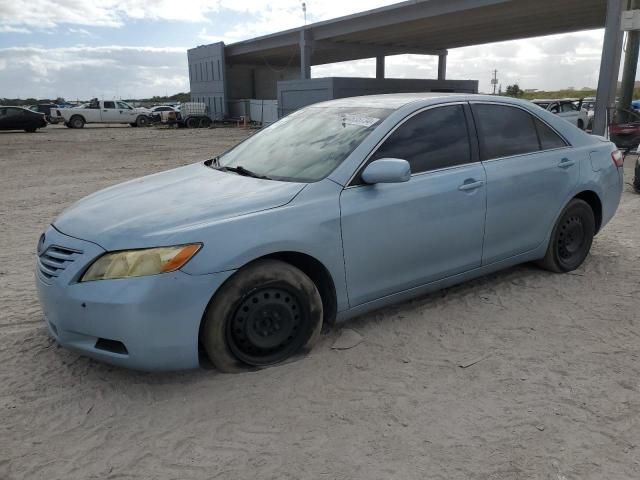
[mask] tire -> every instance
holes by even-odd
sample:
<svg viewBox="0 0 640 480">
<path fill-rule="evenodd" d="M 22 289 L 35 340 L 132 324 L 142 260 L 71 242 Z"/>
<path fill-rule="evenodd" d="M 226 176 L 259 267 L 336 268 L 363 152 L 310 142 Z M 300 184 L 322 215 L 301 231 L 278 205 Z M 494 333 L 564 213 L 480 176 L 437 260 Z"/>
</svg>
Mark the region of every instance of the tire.
<svg viewBox="0 0 640 480">
<path fill-rule="evenodd" d="M 199 126 L 201 128 L 209 128 L 211 125 L 211 119 L 208 117 L 203 117 L 200 119 Z"/>
<path fill-rule="evenodd" d="M 186 127 L 189 128 L 198 128 L 200 124 L 200 122 L 199 118 L 195 117 L 189 117 L 185 123 Z"/>
<path fill-rule="evenodd" d="M 129 125 L 132 127 L 136 128 L 137 127 L 139 126 L 135 123 L 130 123 Z"/>
<path fill-rule="evenodd" d="M 584 128 L 584 123 L 582 119 L 580 119 L 577 121 L 577 125 L 579 129 L 584 130 L 585 126 Z"/>
<path fill-rule="evenodd" d="M 83 128 L 85 124 L 85 123 L 84 119 L 80 116 L 77 115 L 70 118 L 69 124 L 71 125 L 71 128 Z"/>
<path fill-rule="evenodd" d="M 213 364 L 221 371 L 231 373 L 264 367 L 282 362 L 295 355 L 308 352 L 318 340 L 322 326 L 323 312 L 322 300 L 315 285 L 307 275 L 289 264 L 275 260 L 259 260 L 242 268 L 223 285 L 210 302 L 204 316 L 200 340 Z"/>
<path fill-rule="evenodd" d="M 24 130 L 26 131 L 24 132 L 31 133 L 35 133 L 37 129 L 35 128 L 29 128 Z"/>
<path fill-rule="evenodd" d="M 64 126 L 68 128 L 72 128 L 70 124 L 68 122 L 64 122 Z"/>
<path fill-rule="evenodd" d="M 149 125 L 149 121 L 148 117 L 144 116 L 145 115 L 140 115 L 136 120 L 136 125 L 139 127 L 145 127 Z"/>
<path fill-rule="evenodd" d="M 554 227 L 545 257 L 537 262 L 539 266 L 547 270 L 558 273 L 565 273 L 576 269 L 583 263 L 590 250 L 595 232 L 595 218 L 592 210 L 588 203 L 579 199 L 574 199 L 569 202 L 560 215 Z"/>
</svg>

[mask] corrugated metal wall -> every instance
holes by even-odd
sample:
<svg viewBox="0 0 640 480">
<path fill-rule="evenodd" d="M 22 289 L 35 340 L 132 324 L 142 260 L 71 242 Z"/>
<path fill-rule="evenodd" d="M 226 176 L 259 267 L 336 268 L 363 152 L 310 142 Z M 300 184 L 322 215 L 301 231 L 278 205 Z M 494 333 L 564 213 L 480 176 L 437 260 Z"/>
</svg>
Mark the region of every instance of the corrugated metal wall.
<svg viewBox="0 0 640 480">
<path fill-rule="evenodd" d="M 227 114 L 226 88 L 225 81 L 225 67 L 224 42 L 219 42 L 214 44 L 197 47 L 188 51 L 188 60 L 191 98 L 192 102 L 201 102 L 207 105 L 210 117 L 214 120 L 222 120 Z"/>
</svg>

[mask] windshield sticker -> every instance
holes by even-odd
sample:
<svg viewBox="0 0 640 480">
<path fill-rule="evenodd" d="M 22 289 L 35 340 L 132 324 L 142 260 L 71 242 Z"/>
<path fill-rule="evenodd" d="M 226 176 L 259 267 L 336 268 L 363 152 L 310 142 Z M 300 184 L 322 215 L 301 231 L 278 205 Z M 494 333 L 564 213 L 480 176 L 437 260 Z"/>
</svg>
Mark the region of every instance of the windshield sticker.
<svg viewBox="0 0 640 480">
<path fill-rule="evenodd" d="M 342 117 L 342 121 L 344 125 L 354 125 L 358 126 L 369 127 L 377 123 L 380 119 L 378 118 L 370 117 L 354 114 L 344 114 Z"/>
</svg>

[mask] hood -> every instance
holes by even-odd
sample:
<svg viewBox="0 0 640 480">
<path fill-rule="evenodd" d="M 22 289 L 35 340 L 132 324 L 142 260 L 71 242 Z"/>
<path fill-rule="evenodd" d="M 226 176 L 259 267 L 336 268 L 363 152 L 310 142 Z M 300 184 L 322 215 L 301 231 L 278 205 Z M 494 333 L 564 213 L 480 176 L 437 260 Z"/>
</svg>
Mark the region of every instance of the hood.
<svg viewBox="0 0 640 480">
<path fill-rule="evenodd" d="M 140 178 L 99 191 L 81 200 L 63 212 L 53 224 L 56 229 L 67 235 L 93 242 L 108 250 L 128 249 L 200 241 L 204 240 L 199 235 L 202 229 L 216 222 L 235 217 L 281 206 L 287 204 L 304 188 L 305 184 L 266 180 L 242 176 L 233 173 L 214 170 L 200 163 Z"/>
</svg>

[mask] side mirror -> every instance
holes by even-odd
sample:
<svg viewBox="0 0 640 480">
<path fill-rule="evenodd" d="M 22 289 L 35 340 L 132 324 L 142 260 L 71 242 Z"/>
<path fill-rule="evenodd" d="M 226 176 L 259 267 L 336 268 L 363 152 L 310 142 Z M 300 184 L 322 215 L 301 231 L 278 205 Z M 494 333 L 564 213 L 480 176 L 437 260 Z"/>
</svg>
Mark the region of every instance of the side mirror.
<svg viewBox="0 0 640 480">
<path fill-rule="evenodd" d="M 393 158 L 383 158 L 371 162 L 364 170 L 361 175 L 362 180 L 367 184 L 388 183 L 398 183 L 410 181 L 411 173 L 410 165 L 406 160 Z"/>
</svg>

